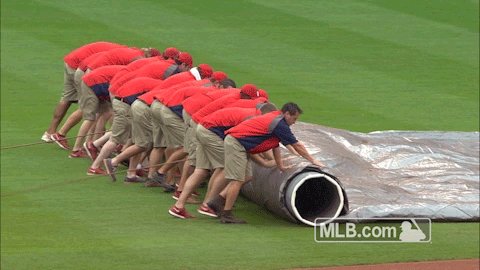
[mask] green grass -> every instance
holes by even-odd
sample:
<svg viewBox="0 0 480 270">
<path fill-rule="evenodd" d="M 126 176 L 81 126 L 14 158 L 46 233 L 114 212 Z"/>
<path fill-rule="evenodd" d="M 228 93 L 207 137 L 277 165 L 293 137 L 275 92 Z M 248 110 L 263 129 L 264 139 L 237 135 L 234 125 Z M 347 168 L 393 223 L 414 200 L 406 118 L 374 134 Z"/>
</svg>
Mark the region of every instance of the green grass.
<svg viewBox="0 0 480 270">
<path fill-rule="evenodd" d="M 247 1 L 72 1 L 1 1 L 1 146 L 37 142 L 48 124 L 62 89 L 62 57 L 72 49 L 96 40 L 108 40 L 136 46 L 177 47 L 192 54 L 196 63 L 209 62 L 215 69 L 225 71 L 239 84 L 254 83 L 267 90 L 275 104 L 293 100 L 305 110 L 302 121 L 362 132 L 393 129 L 406 130 L 446 130 L 479 131 L 479 5 L 478 1 L 324 1 L 255 0 Z M 187 222 L 171 218 L 166 211 L 173 199 L 159 191 L 121 183 L 111 183 L 105 178 L 85 178 L 87 160 L 69 160 L 66 152 L 53 145 L 39 145 L 1 151 L 1 269 L 268 269 L 460 258 L 479 258 L 479 223 L 433 223 L 432 244 L 318 244 L 313 241 L 313 229 L 280 220 L 260 207 L 240 198 L 236 213 L 250 222 L 245 226 L 223 226 L 215 220 L 201 217 Z"/>
</svg>

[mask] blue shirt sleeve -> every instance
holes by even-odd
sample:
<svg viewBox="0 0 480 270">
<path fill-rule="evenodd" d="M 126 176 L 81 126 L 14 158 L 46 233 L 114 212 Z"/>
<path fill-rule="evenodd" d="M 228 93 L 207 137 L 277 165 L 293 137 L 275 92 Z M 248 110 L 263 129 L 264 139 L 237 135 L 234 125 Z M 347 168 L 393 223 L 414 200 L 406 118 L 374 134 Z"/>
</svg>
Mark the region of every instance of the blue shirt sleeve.
<svg viewBox="0 0 480 270">
<path fill-rule="evenodd" d="M 279 138 L 281 143 L 286 146 L 287 145 L 297 143 L 298 141 L 294 135 L 293 134 L 290 128 L 286 122 L 285 119 L 282 119 L 275 128 L 272 132 L 272 134 Z"/>
</svg>

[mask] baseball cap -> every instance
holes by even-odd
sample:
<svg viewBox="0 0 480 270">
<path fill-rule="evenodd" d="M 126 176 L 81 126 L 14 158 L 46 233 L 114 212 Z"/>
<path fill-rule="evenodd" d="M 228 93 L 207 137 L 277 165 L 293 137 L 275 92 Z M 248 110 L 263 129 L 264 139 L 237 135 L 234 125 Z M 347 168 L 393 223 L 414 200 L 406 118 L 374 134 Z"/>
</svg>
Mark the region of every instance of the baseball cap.
<svg viewBox="0 0 480 270">
<path fill-rule="evenodd" d="M 179 61 L 188 65 L 188 66 L 192 66 L 193 64 L 192 56 L 189 53 L 185 52 L 180 52 L 178 57 L 178 61 Z"/>
<path fill-rule="evenodd" d="M 228 78 L 227 74 L 221 71 L 215 71 L 214 73 L 213 71 L 212 77 L 215 81 L 219 82 L 227 78 Z"/>
<path fill-rule="evenodd" d="M 253 84 L 246 84 L 241 87 L 241 92 L 249 96 L 253 99 L 259 97 L 259 92 L 257 86 L 256 86 Z"/>
<path fill-rule="evenodd" d="M 161 53 L 158 49 L 154 48 L 149 48 L 149 50 L 151 57 L 153 57 L 161 55 Z"/>
<path fill-rule="evenodd" d="M 200 74 L 201 74 L 202 78 L 210 78 L 212 76 L 213 72 L 213 71 L 212 67 L 207 64 L 199 64 L 198 66 Z"/>
<path fill-rule="evenodd" d="M 169 47 L 165 49 L 163 53 L 163 57 L 168 58 L 170 58 L 175 59 L 179 57 L 180 52 L 177 48 L 173 47 Z"/>
<path fill-rule="evenodd" d="M 259 95 L 259 97 L 263 97 L 267 99 L 267 101 L 269 97 L 267 92 L 263 89 L 258 89 Z"/>
</svg>

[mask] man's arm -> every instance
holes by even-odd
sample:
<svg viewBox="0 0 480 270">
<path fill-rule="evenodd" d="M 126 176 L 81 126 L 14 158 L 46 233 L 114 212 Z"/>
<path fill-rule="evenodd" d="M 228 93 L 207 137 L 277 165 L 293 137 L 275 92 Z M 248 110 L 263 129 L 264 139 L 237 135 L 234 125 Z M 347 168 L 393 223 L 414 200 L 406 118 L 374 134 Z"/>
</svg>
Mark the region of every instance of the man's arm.
<svg viewBox="0 0 480 270">
<path fill-rule="evenodd" d="M 304 146 L 301 142 L 297 142 L 291 145 L 297 151 L 299 155 L 311 162 L 311 163 L 320 167 L 325 167 L 325 165 L 310 155 Z"/>
<path fill-rule="evenodd" d="M 263 157 L 259 154 L 250 154 L 250 156 L 251 160 L 263 167 L 271 168 L 276 166 L 276 164 L 275 160 L 271 159 L 267 159 Z"/>
<path fill-rule="evenodd" d="M 296 151 L 292 145 L 287 145 L 285 146 L 290 153 L 297 156 L 300 156 L 300 154 Z"/>
</svg>

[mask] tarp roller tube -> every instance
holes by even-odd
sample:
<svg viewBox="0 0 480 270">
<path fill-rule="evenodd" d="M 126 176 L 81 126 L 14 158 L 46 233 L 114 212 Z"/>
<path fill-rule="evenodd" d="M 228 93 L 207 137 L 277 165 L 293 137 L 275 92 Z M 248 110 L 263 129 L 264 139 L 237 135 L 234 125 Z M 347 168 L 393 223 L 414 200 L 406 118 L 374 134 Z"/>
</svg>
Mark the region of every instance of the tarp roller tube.
<svg viewBox="0 0 480 270">
<path fill-rule="evenodd" d="M 348 201 L 344 189 L 339 181 L 333 176 L 322 171 L 316 167 L 301 167 L 289 172 L 280 172 L 277 168 L 269 169 L 254 165 L 254 179 L 245 185 L 242 190 L 243 195 L 257 204 L 263 206 L 268 210 L 288 220 L 305 224 L 310 226 L 314 226 L 316 218 L 322 218 L 323 223 L 328 223 L 340 215 L 345 214 L 348 210 Z"/>
</svg>

